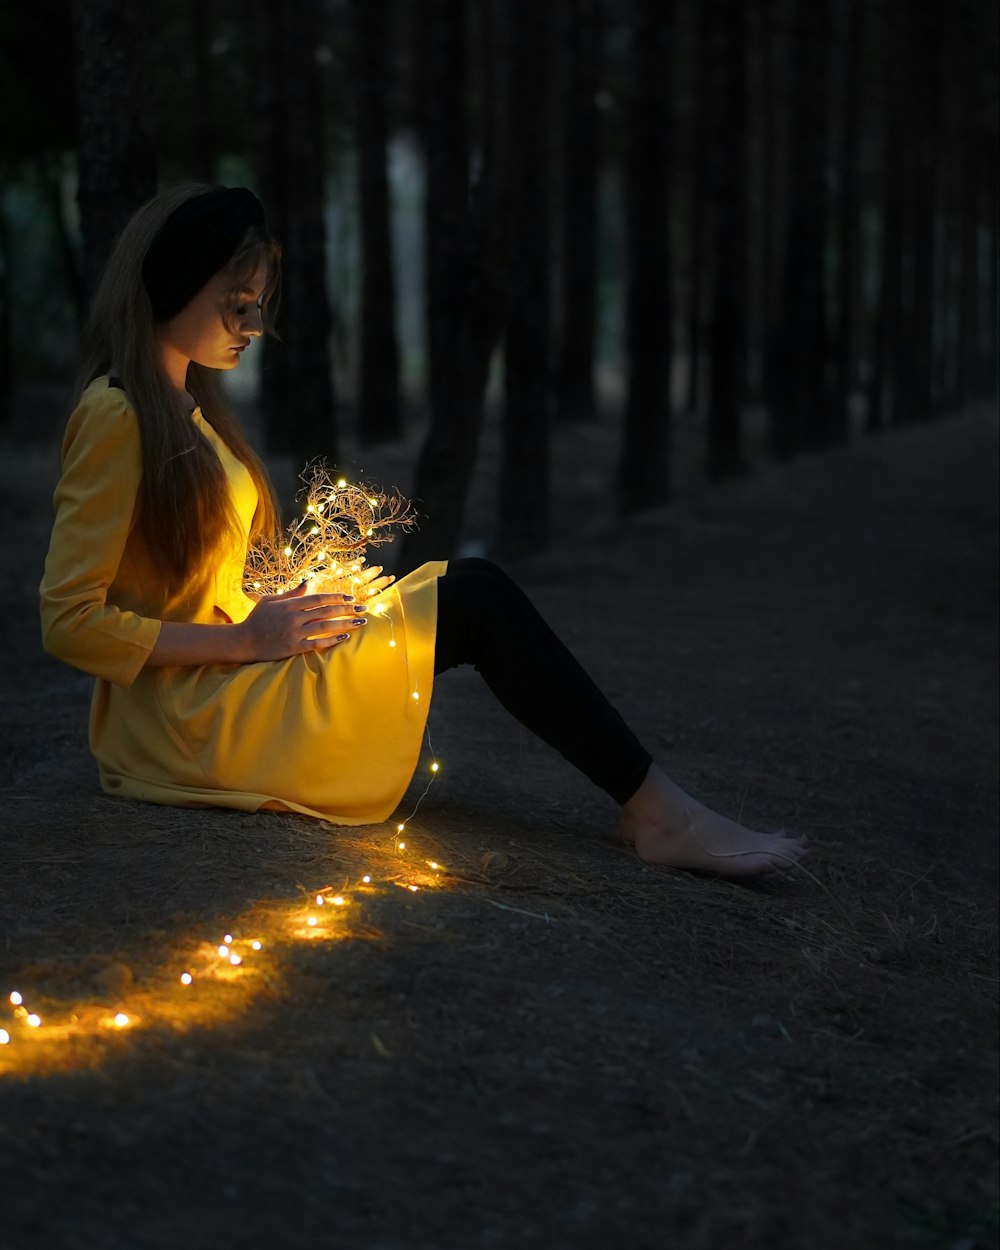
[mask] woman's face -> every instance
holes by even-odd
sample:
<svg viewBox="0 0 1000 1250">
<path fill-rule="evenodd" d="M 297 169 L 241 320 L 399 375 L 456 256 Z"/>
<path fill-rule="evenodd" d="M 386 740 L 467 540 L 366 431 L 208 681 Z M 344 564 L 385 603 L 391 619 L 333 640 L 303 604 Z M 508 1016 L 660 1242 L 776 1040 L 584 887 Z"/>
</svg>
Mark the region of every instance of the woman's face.
<svg viewBox="0 0 1000 1250">
<path fill-rule="evenodd" d="M 235 369 L 251 339 L 264 333 L 259 304 L 267 278 L 266 268 L 261 265 L 247 289 L 233 298 L 231 279 L 223 272 L 215 275 L 177 315 L 157 327 L 157 338 L 169 375 L 174 376 L 182 365 L 185 372 L 188 363 L 193 362 L 209 368 L 224 370 Z"/>
</svg>

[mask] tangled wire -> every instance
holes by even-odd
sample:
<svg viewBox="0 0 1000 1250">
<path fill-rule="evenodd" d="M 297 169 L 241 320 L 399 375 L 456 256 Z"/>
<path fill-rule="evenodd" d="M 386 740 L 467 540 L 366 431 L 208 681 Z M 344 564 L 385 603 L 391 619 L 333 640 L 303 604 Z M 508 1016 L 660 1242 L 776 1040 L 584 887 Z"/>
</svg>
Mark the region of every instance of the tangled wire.
<svg viewBox="0 0 1000 1250">
<path fill-rule="evenodd" d="M 249 548 L 244 573 L 244 589 L 255 596 L 286 593 L 306 580 L 314 592 L 350 591 L 351 581 L 366 563 L 368 549 L 394 540 L 394 529 L 410 530 L 417 525 L 417 516 L 410 502 L 398 494 L 385 494 L 368 487 L 333 478 L 324 460 L 309 463 L 300 476 L 304 484 L 296 499 L 305 501 L 303 514 L 286 528 L 283 542 L 263 542 Z"/>
</svg>

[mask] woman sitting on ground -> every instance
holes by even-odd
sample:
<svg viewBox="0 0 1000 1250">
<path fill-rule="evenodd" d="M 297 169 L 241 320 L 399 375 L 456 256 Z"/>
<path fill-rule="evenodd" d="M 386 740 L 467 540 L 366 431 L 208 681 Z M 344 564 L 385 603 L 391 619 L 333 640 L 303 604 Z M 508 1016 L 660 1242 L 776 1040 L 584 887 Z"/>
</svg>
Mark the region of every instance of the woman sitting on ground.
<svg viewBox="0 0 1000 1250">
<path fill-rule="evenodd" d="M 429 562 L 397 581 L 373 567 L 340 592 L 309 593 L 305 582 L 287 594 L 254 597 L 243 589 L 248 545 L 278 539 L 278 516 L 269 479 L 222 398 L 218 375 L 238 368 L 244 350 L 263 333 L 278 280 L 279 248 L 268 232 L 260 202 L 246 189 L 188 186 L 163 191 L 142 207 L 121 233 L 103 273 L 84 335 L 81 374 L 63 445 L 62 475 L 55 496 L 55 521 L 40 594 L 46 650 L 95 677 L 89 739 L 106 792 L 164 804 L 294 811 L 348 826 L 380 822 L 392 815 L 416 769 L 435 676 L 460 664 L 474 664 L 503 706 L 622 805 L 619 833 L 646 862 L 744 877 L 793 865 L 805 850 L 799 838 L 752 831 L 704 807 L 668 778 L 522 592 L 496 564 L 477 559 Z"/>
</svg>

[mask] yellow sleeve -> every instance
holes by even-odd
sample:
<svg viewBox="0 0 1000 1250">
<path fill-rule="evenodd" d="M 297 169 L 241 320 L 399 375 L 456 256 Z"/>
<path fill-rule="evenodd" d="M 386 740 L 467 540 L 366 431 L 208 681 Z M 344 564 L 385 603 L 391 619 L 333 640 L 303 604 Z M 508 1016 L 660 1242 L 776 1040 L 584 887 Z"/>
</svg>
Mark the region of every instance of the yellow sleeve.
<svg viewBox="0 0 1000 1250">
<path fill-rule="evenodd" d="M 130 686 L 145 663 L 159 635 L 160 621 L 118 608 L 107 601 L 108 591 L 115 581 L 133 522 L 142 469 L 140 434 L 135 416 L 123 392 L 110 387 L 85 396 L 70 418 L 62 448 L 62 474 L 54 496 L 55 519 L 40 592 L 43 645 L 49 653 L 86 672 L 124 687 Z"/>
</svg>

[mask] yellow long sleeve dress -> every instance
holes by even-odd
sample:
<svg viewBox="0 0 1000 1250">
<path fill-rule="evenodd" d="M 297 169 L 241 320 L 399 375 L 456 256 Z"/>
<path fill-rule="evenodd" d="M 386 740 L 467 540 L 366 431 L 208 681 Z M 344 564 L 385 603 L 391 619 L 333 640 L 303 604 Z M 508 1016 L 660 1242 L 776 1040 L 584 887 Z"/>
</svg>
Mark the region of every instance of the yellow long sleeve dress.
<svg viewBox="0 0 1000 1250">
<path fill-rule="evenodd" d="M 384 821 L 399 803 L 417 766 L 432 689 L 438 577 L 446 573 L 446 561 L 426 563 L 382 593 L 385 616 L 369 614 L 368 623 L 341 646 L 269 662 L 171 667 L 145 666 L 163 620 L 223 626 L 245 620 L 255 604 L 242 591 L 246 545 L 258 496 L 252 478 L 197 409 L 191 416 L 196 431 L 213 446 L 225 470 L 242 536 L 176 598 L 165 600 L 156 561 L 135 525 L 141 470 L 140 428 L 125 393 L 101 376 L 87 387 L 68 424 L 62 448 L 62 475 L 54 496 L 55 520 L 41 588 L 43 640 L 46 650 L 96 678 L 88 733 L 104 791 L 161 804 L 295 811 L 349 826 Z"/>
</svg>

